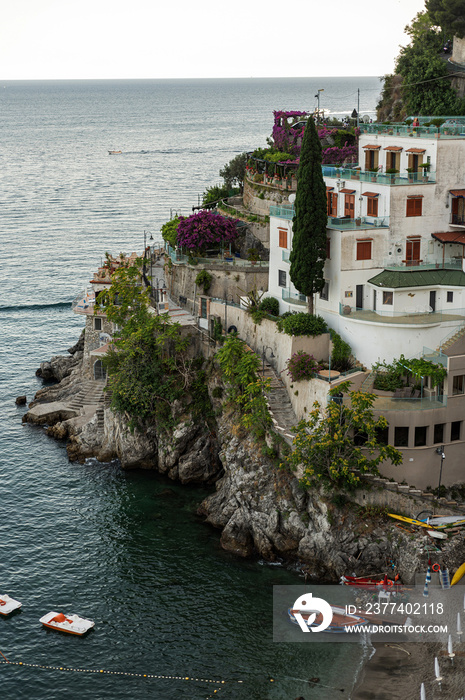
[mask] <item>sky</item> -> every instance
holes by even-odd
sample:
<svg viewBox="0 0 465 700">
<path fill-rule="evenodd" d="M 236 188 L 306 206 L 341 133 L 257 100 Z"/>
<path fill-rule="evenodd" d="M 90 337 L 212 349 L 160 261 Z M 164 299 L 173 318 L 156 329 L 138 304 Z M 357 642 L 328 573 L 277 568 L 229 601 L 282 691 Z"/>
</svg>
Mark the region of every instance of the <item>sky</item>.
<svg viewBox="0 0 465 700">
<path fill-rule="evenodd" d="M 3 3 L 0 24 L 0 80 L 87 79 L 127 79 L 263 77 L 352 76 L 382 75 L 392 72 L 399 47 L 409 43 L 403 29 L 424 6 L 424 0 L 292 0 L 237 0 L 227 3 L 217 0 L 55 0 L 11 0 Z"/>
</svg>

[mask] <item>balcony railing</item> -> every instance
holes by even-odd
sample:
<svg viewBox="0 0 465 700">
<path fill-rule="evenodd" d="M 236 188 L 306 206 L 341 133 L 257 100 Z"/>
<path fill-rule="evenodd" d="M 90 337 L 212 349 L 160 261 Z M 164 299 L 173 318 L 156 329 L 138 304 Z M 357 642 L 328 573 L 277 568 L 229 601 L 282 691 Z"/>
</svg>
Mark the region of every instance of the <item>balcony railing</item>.
<svg viewBox="0 0 465 700">
<path fill-rule="evenodd" d="M 284 302 L 306 307 L 307 303 L 307 299 L 305 295 L 298 293 L 291 292 L 290 290 L 283 288 L 282 291 L 282 298 Z"/>
<path fill-rule="evenodd" d="M 282 261 L 289 263 L 289 259 L 290 251 L 286 250 L 282 250 Z"/>
<path fill-rule="evenodd" d="M 418 270 L 434 270 L 439 269 L 462 270 L 463 262 L 461 258 L 446 258 L 445 261 L 436 259 L 431 256 L 425 256 L 420 260 L 406 260 L 394 261 L 388 258 L 384 260 L 383 265 L 384 269 L 389 270 L 404 270 L 408 269 L 413 271 Z"/>
<path fill-rule="evenodd" d="M 465 138 L 465 124 L 458 124 L 449 126 L 444 124 L 440 127 L 432 126 L 423 126 L 413 127 L 412 125 L 408 126 L 404 124 L 392 124 L 388 125 L 384 124 L 373 123 L 371 124 L 360 124 L 360 134 L 370 134 L 394 136 L 406 137 L 414 139 L 417 138 L 438 138 L 442 139 L 459 138 Z"/>
<path fill-rule="evenodd" d="M 436 173 L 431 171 L 424 174 L 422 170 L 418 172 L 409 173 L 406 171 L 395 174 L 391 174 L 380 172 L 363 171 L 358 168 L 343 168 L 332 165 L 322 165 L 323 176 L 345 180 L 368 182 L 385 185 L 404 185 L 424 183 L 436 183 Z"/>
<path fill-rule="evenodd" d="M 289 220 L 293 219 L 295 211 L 293 206 L 270 206 L 270 216 L 272 216 Z"/>
<path fill-rule="evenodd" d="M 421 305 L 400 311 L 386 310 L 382 309 L 378 310 L 365 309 L 340 303 L 339 308 L 340 315 L 359 321 L 378 323 L 414 325 L 422 325 L 454 321 L 461 323 L 465 318 L 465 309 L 461 308 L 457 308 L 446 311 L 430 311 L 429 305 Z"/>
<path fill-rule="evenodd" d="M 450 219 L 450 223 L 453 225 L 458 225 L 465 226 L 465 216 L 460 214 L 456 214 L 452 213 Z"/>
<path fill-rule="evenodd" d="M 347 217 L 328 217 L 328 221 L 327 225 L 329 229 L 348 230 L 362 229 L 385 228 L 389 228 L 390 217 L 386 216 L 378 217 L 371 217 L 363 216 L 355 218 Z"/>
</svg>

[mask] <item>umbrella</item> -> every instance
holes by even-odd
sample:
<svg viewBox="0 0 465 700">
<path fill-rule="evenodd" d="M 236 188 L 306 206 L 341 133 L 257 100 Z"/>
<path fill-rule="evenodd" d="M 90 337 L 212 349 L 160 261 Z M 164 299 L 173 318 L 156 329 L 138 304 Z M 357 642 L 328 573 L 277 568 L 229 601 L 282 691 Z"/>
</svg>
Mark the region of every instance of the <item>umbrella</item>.
<svg viewBox="0 0 465 700">
<path fill-rule="evenodd" d="M 429 584 L 431 581 L 431 559 L 429 559 L 428 562 L 428 566 L 426 574 L 425 583 L 424 587 L 423 594 L 424 597 L 428 597 L 429 593 L 428 588 Z"/>
<path fill-rule="evenodd" d="M 438 659 L 439 658 L 435 657 L 434 662 L 434 667 L 436 679 L 436 680 L 439 684 L 442 680 L 442 676 L 440 675 L 440 671 Z"/>
<path fill-rule="evenodd" d="M 421 684 L 420 693 L 420 700 L 426 700 L 426 695 L 424 683 Z"/>
<path fill-rule="evenodd" d="M 449 633 L 448 640 L 448 654 L 450 659 L 452 660 L 455 655 L 453 651 L 453 648 L 452 637 Z"/>
<path fill-rule="evenodd" d="M 460 613 L 461 612 L 457 613 L 457 633 L 460 637 L 462 634 L 462 630 Z"/>
</svg>

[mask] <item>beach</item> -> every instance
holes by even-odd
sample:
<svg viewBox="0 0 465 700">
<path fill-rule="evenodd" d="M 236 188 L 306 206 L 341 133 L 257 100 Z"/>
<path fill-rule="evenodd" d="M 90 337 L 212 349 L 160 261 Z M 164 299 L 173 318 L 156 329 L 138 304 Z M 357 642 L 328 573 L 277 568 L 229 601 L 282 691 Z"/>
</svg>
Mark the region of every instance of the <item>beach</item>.
<svg viewBox="0 0 465 700">
<path fill-rule="evenodd" d="M 408 700 L 420 697 L 420 686 L 424 682 L 427 699 L 439 697 L 455 700 L 461 697 L 465 690 L 465 652 L 461 644 L 455 651 L 456 655 L 452 662 L 445 654 L 447 650 L 447 639 L 444 644 L 398 643 L 378 643 L 374 645 L 376 651 L 363 668 L 358 681 L 351 696 L 351 700 Z M 435 680 L 434 657 L 438 657 L 441 675 L 443 680 L 439 689 L 439 683 Z"/>
</svg>

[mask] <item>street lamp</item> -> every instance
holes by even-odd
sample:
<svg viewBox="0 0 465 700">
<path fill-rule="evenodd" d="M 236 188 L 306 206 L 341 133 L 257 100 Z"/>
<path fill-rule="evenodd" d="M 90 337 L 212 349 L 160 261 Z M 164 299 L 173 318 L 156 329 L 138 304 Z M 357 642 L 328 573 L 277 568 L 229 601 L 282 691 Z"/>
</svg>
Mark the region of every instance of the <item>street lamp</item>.
<svg viewBox="0 0 465 700">
<path fill-rule="evenodd" d="M 263 346 L 262 351 L 262 374 L 264 377 L 265 368 L 266 352 L 269 348 L 270 352 L 271 350 L 270 357 L 272 360 L 275 356 L 271 347 L 267 346 Z"/>
<path fill-rule="evenodd" d="M 438 488 L 438 498 L 440 498 L 440 490 L 442 475 L 443 464 L 445 457 L 444 448 L 444 444 L 440 447 L 436 448 L 436 453 L 441 456 L 440 470 Z"/>
<path fill-rule="evenodd" d="M 317 100 L 317 123 L 319 126 L 320 108 L 320 93 L 325 90 L 323 89 L 318 89 L 317 93 L 315 96 L 315 97 Z"/>
<path fill-rule="evenodd" d="M 147 244 L 147 232 L 144 228 L 144 243 L 143 266 L 143 275 L 145 279 L 145 283 L 146 281 L 146 267 L 145 267 Z M 152 256 L 150 253 L 150 259 L 151 277 L 152 275 Z M 152 281 L 150 277 L 150 296 L 152 296 Z M 149 240 L 153 242 L 153 236 L 150 232 L 150 236 Z"/>
</svg>

